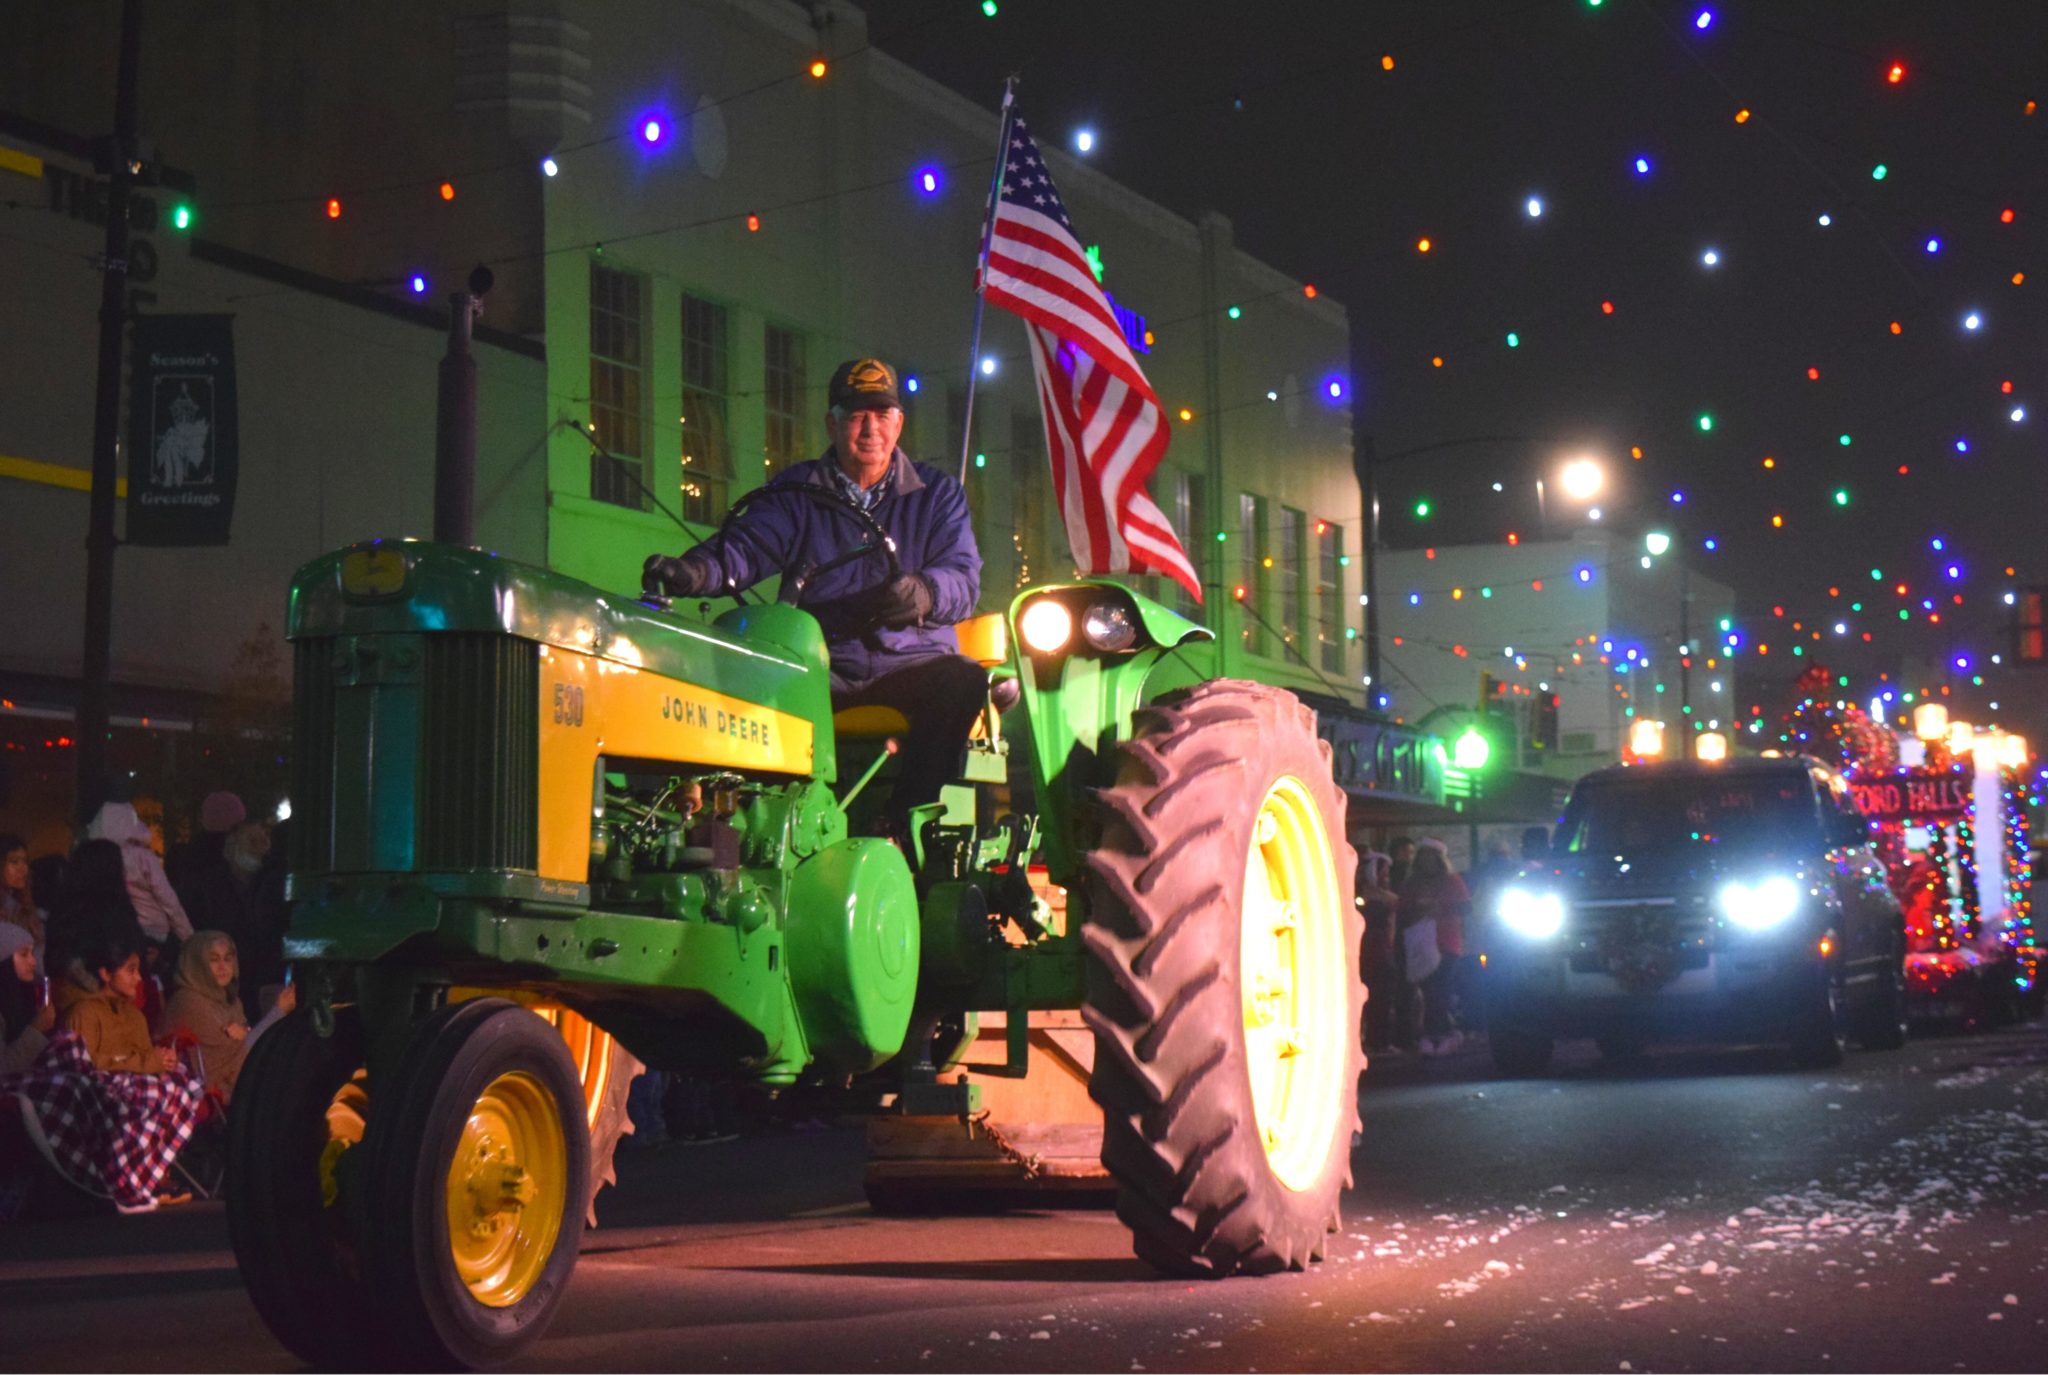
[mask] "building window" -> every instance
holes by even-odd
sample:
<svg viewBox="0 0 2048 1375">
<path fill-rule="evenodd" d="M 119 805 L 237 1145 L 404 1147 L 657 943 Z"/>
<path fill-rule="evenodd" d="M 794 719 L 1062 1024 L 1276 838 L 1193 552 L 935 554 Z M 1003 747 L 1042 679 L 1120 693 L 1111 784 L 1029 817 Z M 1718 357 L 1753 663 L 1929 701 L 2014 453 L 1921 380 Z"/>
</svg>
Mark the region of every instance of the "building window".
<svg viewBox="0 0 2048 1375">
<path fill-rule="evenodd" d="M 644 407 L 643 278 L 592 262 L 590 276 L 590 422 L 600 444 L 618 461 L 594 452 L 591 458 L 591 495 L 594 499 L 642 510 L 644 504 L 640 483 L 647 481 Z"/>
<path fill-rule="evenodd" d="M 1053 508 L 1051 476 L 1045 456 L 1045 440 L 1041 421 L 1036 413 L 1012 412 L 1010 427 L 1008 469 L 1012 476 L 1015 518 L 1012 536 L 1016 572 L 1015 586 L 1019 589 L 1034 581 L 1057 577 L 1056 554 L 1061 536 L 1050 531 L 1058 518 Z"/>
<path fill-rule="evenodd" d="M 1243 649 L 1248 654 L 1264 656 L 1268 651 L 1267 638 L 1259 617 L 1263 617 L 1267 581 L 1263 555 L 1265 544 L 1264 533 L 1267 522 L 1267 501 L 1250 493 L 1240 493 L 1238 542 L 1241 550 L 1241 584 L 1245 593 L 1240 632 Z"/>
<path fill-rule="evenodd" d="M 805 349 L 802 335 L 770 323 L 765 330 L 765 359 L 766 463 L 769 474 L 810 457 L 806 436 L 805 399 Z"/>
<path fill-rule="evenodd" d="M 1203 481 L 1195 475 L 1175 468 L 1163 467 L 1155 471 L 1164 479 L 1157 485 L 1164 500 L 1160 503 L 1200 580 L 1205 553 L 1204 536 Z M 1160 582 L 1161 599 L 1181 614 L 1199 622 L 1205 620 L 1201 603 L 1175 580 L 1161 577 Z"/>
<path fill-rule="evenodd" d="M 1318 521 L 1317 526 L 1317 574 L 1316 595 L 1321 667 L 1325 672 L 1340 672 L 1344 669 L 1343 544 L 1343 528 L 1335 521 Z"/>
<path fill-rule="evenodd" d="M 681 458 L 682 513 L 686 519 L 703 524 L 716 524 L 726 512 L 728 487 L 733 473 L 729 425 L 728 314 L 723 306 L 685 294 L 681 304 L 682 367 Z"/>
<path fill-rule="evenodd" d="M 1306 517 L 1303 512 L 1284 507 L 1281 513 L 1279 545 L 1274 570 L 1280 604 L 1281 634 L 1287 648 L 1282 650 L 1283 656 L 1304 663 L 1310 662 L 1303 647 L 1306 618 L 1305 586 L 1307 579 L 1303 561 L 1306 550 Z"/>
</svg>

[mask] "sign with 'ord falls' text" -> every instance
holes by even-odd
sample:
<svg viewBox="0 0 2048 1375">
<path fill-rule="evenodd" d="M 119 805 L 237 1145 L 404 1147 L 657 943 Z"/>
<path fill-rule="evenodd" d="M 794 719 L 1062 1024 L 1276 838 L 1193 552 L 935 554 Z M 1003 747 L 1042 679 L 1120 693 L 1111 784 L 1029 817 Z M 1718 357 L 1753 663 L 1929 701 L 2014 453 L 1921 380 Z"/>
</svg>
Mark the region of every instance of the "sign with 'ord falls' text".
<svg viewBox="0 0 2048 1375">
<path fill-rule="evenodd" d="M 134 323 L 126 544 L 160 546 L 228 544 L 238 472 L 238 433 L 231 317 L 224 315 L 143 316 Z"/>
<path fill-rule="evenodd" d="M 1970 779 L 1960 770 L 1901 770 L 1890 775 L 1858 778 L 1849 785 L 1859 810 L 1868 820 L 1925 822 L 1951 819 L 1967 814 L 1973 802 Z"/>
</svg>

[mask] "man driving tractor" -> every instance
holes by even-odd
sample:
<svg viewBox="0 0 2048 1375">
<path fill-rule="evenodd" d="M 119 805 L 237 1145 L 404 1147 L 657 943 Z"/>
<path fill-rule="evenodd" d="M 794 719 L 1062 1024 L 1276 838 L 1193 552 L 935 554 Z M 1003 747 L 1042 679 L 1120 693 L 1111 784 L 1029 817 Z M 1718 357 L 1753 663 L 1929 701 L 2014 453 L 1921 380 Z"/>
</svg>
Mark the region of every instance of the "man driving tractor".
<svg viewBox="0 0 2048 1375">
<path fill-rule="evenodd" d="M 901 712 L 910 724 L 885 822 L 895 838 L 907 837 L 909 809 L 934 801 L 953 770 L 989 690 L 984 668 L 961 655 L 953 624 L 974 614 L 979 595 L 981 563 L 962 486 L 939 468 L 912 460 L 897 446 L 904 423 L 896 372 L 878 359 L 862 358 L 843 363 L 830 378 L 826 424 L 832 443 L 820 458 L 788 468 L 717 534 L 680 557 L 652 554 L 643 566 L 646 587 L 684 597 L 734 595 L 776 573 L 802 581 L 795 603 L 818 618 L 830 648 L 833 707 L 886 706 Z M 891 576 L 887 551 L 877 547 L 837 565 L 873 535 L 857 512 L 867 512 L 891 538 L 900 571 Z M 822 488 L 847 503 L 843 514 L 795 489 Z"/>
</svg>

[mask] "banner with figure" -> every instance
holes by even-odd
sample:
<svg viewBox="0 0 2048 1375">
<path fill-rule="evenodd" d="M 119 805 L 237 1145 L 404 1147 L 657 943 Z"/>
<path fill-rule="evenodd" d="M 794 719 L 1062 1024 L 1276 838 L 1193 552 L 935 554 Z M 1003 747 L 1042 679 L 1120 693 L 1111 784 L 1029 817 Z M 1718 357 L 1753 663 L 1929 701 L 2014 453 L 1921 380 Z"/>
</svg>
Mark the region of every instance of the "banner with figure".
<svg viewBox="0 0 2048 1375">
<path fill-rule="evenodd" d="M 126 544 L 164 546 L 228 544 L 238 468 L 237 418 L 231 315 L 143 316 L 134 321 Z"/>
</svg>

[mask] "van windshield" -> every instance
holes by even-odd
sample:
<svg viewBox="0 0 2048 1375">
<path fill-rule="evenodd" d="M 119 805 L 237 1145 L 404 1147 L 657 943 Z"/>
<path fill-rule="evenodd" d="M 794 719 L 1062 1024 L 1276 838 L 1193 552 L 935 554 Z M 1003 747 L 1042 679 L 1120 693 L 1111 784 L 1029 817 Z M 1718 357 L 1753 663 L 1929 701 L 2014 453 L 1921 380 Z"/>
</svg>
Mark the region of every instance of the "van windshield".
<svg viewBox="0 0 2048 1375">
<path fill-rule="evenodd" d="M 1804 773 L 1777 773 L 1742 776 L 1658 775 L 1646 770 L 1642 777 L 1587 781 L 1576 789 L 1564 817 L 1560 845 L 1568 852 L 1628 854 L 1706 844 L 1783 850 L 1817 843 L 1821 835 L 1813 787 Z"/>
</svg>

